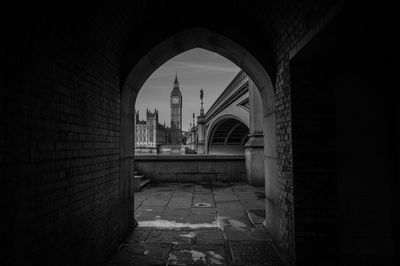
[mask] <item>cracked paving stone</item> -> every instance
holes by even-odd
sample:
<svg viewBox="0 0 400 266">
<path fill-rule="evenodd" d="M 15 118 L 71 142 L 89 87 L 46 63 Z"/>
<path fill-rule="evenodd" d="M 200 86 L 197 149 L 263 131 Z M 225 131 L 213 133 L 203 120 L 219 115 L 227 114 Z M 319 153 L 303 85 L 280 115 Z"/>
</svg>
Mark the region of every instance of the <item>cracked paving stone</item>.
<svg viewBox="0 0 400 266">
<path fill-rule="evenodd" d="M 265 218 L 265 208 L 263 209 L 250 209 L 248 210 L 248 214 L 252 223 L 256 225 L 257 224 L 262 224 L 264 222 Z"/>
<path fill-rule="evenodd" d="M 238 210 L 234 210 L 218 209 L 218 214 L 219 216 L 232 217 L 246 217 L 247 215 L 246 211 L 244 209 Z"/>
<path fill-rule="evenodd" d="M 215 205 L 214 201 L 212 197 L 196 197 L 198 198 L 193 198 L 193 200 L 192 207 L 196 207 L 196 204 L 201 203 L 209 204 L 210 209 L 215 207 Z"/>
<path fill-rule="evenodd" d="M 123 246 L 111 260 L 109 265 L 166 265 L 168 260 L 168 256 L 172 248 L 172 245 L 162 244 L 136 244 L 128 243 Z"/>
<path fill-rule="evenodd" d="M 280 259 L 275 249 L 271 243 L 251 243 L 236 242 L 232 243 L 229 243 L 230 251 L 231 249 L 232 261 L 235 263 L 245 263 L 249 265 L 261 264 L 272 265 L 277 266 L 284 265 Z"/>
<path fill-rule="evenodd" d="M 170 221 L 174 221 L 184 223 L 190 222 L 189 221 L 190 208 L 186 208 L 188 209 L 166 209 L 166 210 L 163 214 L 162 219 Z"/>
<path fill-rule="evenodd" d="M 143 200 L 142 205 L 143 207 L 150 206 L 163 206 L 167 205 L 168 201 L 169 200 L 155 199 L 148 199 L 144 201 Z"/>
<path fill-rule="evenodd" d="M 216 185 L 208 182 L 203 184 L 186 183 L 162 184 L 151 184 L 141 191 L 135 193 L 135 217 L 139 221 L 139 225 L 114 255 L 107 265 L 167 265 L 194 265 L 225 265 L 240 266 L 282 265 L 272 246 L 272 236 L 267 232 L 262 224 L 265 218 L 264 196 L 264 188 L 258 188 L 240 183 L 221 183 Z M 157 222 L 155 227 L 141 227 L 140 222 L 145 221 L 157 221 L 182 225 L 182 228 L 159 228 Z M 218 224 L 223 228 L 209 227 L 191 229 L 185 226 L 189 223 L 214 223 L 218 217 Z M 193 207 L 193 204 L 202 203 L 212 203 L 212 206 L 205 208 Z"/>
<path fill-rule="evenodd" d="M 230 203 L 225 202 L 221 203 L 217 203 L 216 206 L 218 209 L 225 210 L 244 210 L 244 208 L 241 204 L 235 203 Z"/>
<path fill-rule="evenodd" d="M 174 250 L 169 254 L 168 265 L 218 265 L 223 266 L 227 265 L 225 253 L 225 247 L 221 245 L 186 245 Z"/>
<path fill-rule="evenodd" d="M 251 221 L 250 220 L 247 216 L 236 217 L 228 216 L 220 216 L 219 214 L 218 219 L 220 223 L 223 227 L 236 227 L 234 228 L 241 227 L 251 227 L 252 225 Z"/>
<path fill-rule="evenodd" d="M 208 214 L 210 215 L 191 215 L 189 218 L 189 222 L 193 224 L 209 223 L 213 223 L 216 219 L 216 215 L 212 215 Z"/>
<path fill-rule="evenodd" d="M 217 204 L 220 203 L 238 203 L 239 201 L 239 199 L 235 197 L 222 197 L 214 196 L 214 199 Z"/>
<path fill-rule="evenodd" d="M 127 243 L 144 243 L 147 239 L 152 229 L 146 228 L 142 228 L 136 227 L 133 232 L 129 237 L 126 242 Z"/>
<path fill-rule="evenodd" d="M 232 227 L 225 227 L 223 232 L 226 240 L 230 242 L 245 241 L 259 241 L 264 242 L 271 241 L 271 237 L 263 227 L 240 227 L 236 228 Z"/>
<path fill-rule="evenodd" d="M 153 230 L 150 234 L 146 242 L 147 243 L 163 243 L 176 245 L 189 244 L 193 243 L 195 238 L 197 235 L 196 231 L 190 230 Z"/>
<path fill-rule="evenodd" d="M 196 240 L 196 244 L 210 244 L 219 245 L 219 244 L 223 245 L 225 240 L 221 229 L 217 228 L 219 229 L 207 229 L 199 230 L 198 233 Z"/>
<path fill-rule="evenodd" d="M 212 215 L 216 216 L 217 210 L 216 208 L 191 208 L 190 216 L 191 215 Z"/>
<path fill-rule="evenodd" d="M 241 200 L 241 202 L 245 207 L 250 206 L 248 207 L 252 206 L 256 206 L 263 207 L 265 206 L 264 201 L 260 200 Z"/>
</svg>

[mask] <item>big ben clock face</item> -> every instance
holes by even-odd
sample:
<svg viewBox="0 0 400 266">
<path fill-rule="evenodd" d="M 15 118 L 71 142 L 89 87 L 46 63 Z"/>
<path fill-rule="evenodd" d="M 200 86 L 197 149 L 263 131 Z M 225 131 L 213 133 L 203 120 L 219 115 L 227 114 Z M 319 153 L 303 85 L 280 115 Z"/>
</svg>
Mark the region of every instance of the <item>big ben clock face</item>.
<svg viewBox="0 0 400 266">
<path fill-rule="evenodd" d="M 172 104 L 179 104 L 179 98 L 177 97 L 172 97 Z"/>
</svg>

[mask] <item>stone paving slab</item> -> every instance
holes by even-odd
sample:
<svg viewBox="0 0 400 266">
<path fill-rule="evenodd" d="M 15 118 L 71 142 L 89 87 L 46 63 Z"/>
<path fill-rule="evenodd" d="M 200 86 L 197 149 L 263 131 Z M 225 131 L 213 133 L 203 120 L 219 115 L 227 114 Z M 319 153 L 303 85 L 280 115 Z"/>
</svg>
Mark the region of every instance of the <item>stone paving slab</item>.
<svg viewBox="0 0 400 266">
<path fill-rule="evenodd" d="M 161 243 L 177 245 L 190 244 L 194 243 L 194 239 L 197 234 L 196 232 L 196 234 L 191 230 L 153 230 L 148 237 L 146 241 L 146 243 Z"/>
<path fill-rule="evenodd" d="M 243 210 L 245 209 L 242 205 L 238 203 L 232 202 L 226 203 L 228 202 L 223 202 L 221 203 L 217 203 L 216 206 L 218 209 L 225 210 Z"/>
<path fill-rule="evenodd" d="M 169 209 L 168 207 L 163 211 L 164 216 L 180 216 L 189 217 L 190 214 L 192 210 L 191 208 L 185 208 Z"/>
<path fill-rule="evenodd" d="M 205 206 L 203 207 L 214 208 L 215 206 L 215 205 L 214 201 L 212 197 L 194 197 L 192 203 L 192 207 Z"/>
<path fill-rule="evenodd" d="M 214 199 L 216 203 L 231 202 L 239 202 L 239 200 L 236 196 L 232 195 L 214 195 Z"/>
<path fill-rule="evenodd" d="M 140 206 L 136 211 L 135 213 L 150 212 L 155 212 L 159 213 L 164 212 L 166 208 L 162 206 Z"/>
<path fill-rule="evenodd" d="M 216 214 L 191 214 L 191 216 L 189 218 L 189 223 L 195 224 L 208 223 L 213 223 L 216 219 Z"/>
<path fill-rule="evenodd" d="M 249 217 L 251 221 L 254 225 L 261 224 L 264 222 L 265 218 L 265 208 L 261 209 L 247 209 L 247 212 Z"/>
<path fill-rule="evenodd" d="M 169 257 L 169 254 L 172 249 L 172 245 L 166 244 L 134 244 L 126 243 L 117 253 L 117 255 L 112 258 L 109 265 L 162 265 L 166 265 Z"/>
<path fill-rule="evenodd" d="M 270 235 L 268 234 L 264 228 L 260 227 L 224 227 L 223 234 L 224 234 L 224 238 L 229 242 L 236 242 L 240 241 L 245 242 L 262 242 L 271 241 Z"/>
<path fill-rule="evenodd" d="M 246 207 L 247 207 L 247 206 L 252 208 L 257 207 L 264 207 L 265 205 L 266 204 L 262 201 L 256 200 L 244 200 L 246 201 L 241 201 L 241 204 Z"/>
<path fill-rule="evenodd" d="M 219 221 L 222 227 L 231 227 L 240 228 L 247 227 L 251 227 L 252 225 L 251 221 L 249 220 L 247 216 L 234 217 L 228 216 L 218 216 Z"/>
<path fill-rule="evenodd" d="M 275 249 L 271 243 L 256 243 L 248 242 L 250 243 L 240 242 L 234 243 L 229 243 L 233 263 L 245 263 L 248 265 L 253 265 L 257 264 L 266 265 L 275 265 L 273 266 L 285 265 L 281 261 Z"/>
<path fill-rule="evenodd" d="M 247 215 L 247 213 L 245 209 L 236 210 L 216 209 L 218 210 L 218 214 L 219 216 L 232 217 L 246 217 Z"/>
<path fill-rule="evenodd" d="M 218 229 L 209 229 L 207 230 L 199 230 L 196 239 L 196 244 L 210 244 L 221 245 L 225 244 L 225 241 L 224 236 L 222 230 Z"/>
<path fill-rule="evenodd" d="M 139 221 L 139 225 L 112 258 L 108 265 L 226 265 L 235 266 L 278 265 L 282 265 L 272 245 L 272 238 L 261 223 L 265 220 L 264 188 L 257 188 L 241 183 L 219 183 L 215 184 L 205 183 L 197 184 L 191 183 L 151 184 L 135 194 L 135 217 Z M 202 207 L 195 204 L 202 203 L 210 206 Z"/>
<path fill-rule="evenodd" d="M 240 195 L 236 194 L 236 196 L 239 200 L 243 201 L 250 200 L 254 200 L 256 201 L 261 200 L 257 195 L 253 194 L 250 195 L 246 194 L 247 195 L 239 194 Z"/>
<path fill-rule="evenodd" d="M 168 200 L 160 199 L 148 199 L 142 202 L 142 206 L 166 206 L 168 204 Z"/>
<path fill-rule="evenodd" d="M 166 203 L 167 208 L 174 209 L 190 208 L 192 206 L 192 202 L 191 200 L 189 201 L 170 201 L 167 205 Z"/>
<path fill-rule="evenodd" d="M 191 208 L 190 211 L 190 215 L 214 215 L 214 217 L 215 217 L 217 213 L 217 209 L 215 208 Z"/>
<path fill-rule="evenodd" d="M 222 266 L 227 265 L 227 261 L 226 257 L 225 246 L 221 245 L 187 245 L 174 250 L 170 253 L 167 265 L 218 265 Z"/>
<path fill-rule="evenodd" d="M 150 234 L 152 230 L 153 229 L 145 228 L 136 228 L 127 240 L 126 243 L 132 243 L 130 244 L 139 243 L 145 243 Z"/>
</svg>

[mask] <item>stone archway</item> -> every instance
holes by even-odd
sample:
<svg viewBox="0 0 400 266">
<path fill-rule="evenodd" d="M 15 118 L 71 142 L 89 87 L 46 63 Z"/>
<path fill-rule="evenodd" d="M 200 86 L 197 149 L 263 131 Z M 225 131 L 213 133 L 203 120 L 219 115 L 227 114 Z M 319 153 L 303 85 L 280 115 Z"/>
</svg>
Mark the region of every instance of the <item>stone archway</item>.
<svg viewBox="0 0 400 266">
<path fill-rule="evenodd" d="M 152 49 L 145 55 L 136 61 L 123 64 L 124 65 L 133 65 L 126 78 L 122 83 L 121 102 L 121 175 L 120 180 L 121 198 L 133 196 L 132 182 L 129 181 L 133 178 L 134 168 L 134 107 L 137 95 L 140 89 L 149 76 L 159 67 L 168 60 L 177 55 L 193 48 L 202 48 L 217 53 L 233 62 L 243 70 L 251 78 L 258 89 L 262 98 L 263 106 L 264 159 L 266 199 L 266 226 L 271 232 L 275 240 L 279 240 L 279 228 L 278 201 L 276 193 L 277 181 L 277 161 L 276 144 L 275 121 L 275 94 L 271 77 L 266 71 L 266 69 L 273 69 L 273 62 L 264 62 L 263 66 L 259 61 L 242 46 L 230 39 L 222 35 L 203 28 L 192 28 L 181 32 L 170 37 L 160 43 Z M 128 60 L 135 60 L 130 58 L 136 58 L 127 56 Z"/>
</svg>

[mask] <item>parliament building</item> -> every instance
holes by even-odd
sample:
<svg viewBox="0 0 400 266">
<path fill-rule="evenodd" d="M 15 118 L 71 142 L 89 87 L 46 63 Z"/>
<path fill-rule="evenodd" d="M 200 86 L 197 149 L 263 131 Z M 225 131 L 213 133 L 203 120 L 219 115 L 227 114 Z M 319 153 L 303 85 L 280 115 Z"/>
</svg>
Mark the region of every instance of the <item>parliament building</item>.
<svg viewBox="0 0 400 266">
<path fill-rule="evenodd" d="M 135 140 L 135 153 L 160 153 L 160 150 L 167 149 L 165 150 L 175 149 L 179 150 L 182 143 L 182 95 L 179 88 L 179 83 L 176 74 L 173 88 L 170 95 L 170 101 L 171 123 L 170 127 L 160 124 L 158 118 L 158 111 L 156 108 L 154 111 L 146 110 L 146 120 L 139 120 L 139 111 L 136 109 L 135 118 L 135 131 L 136 135 Z"/>
</svg>

